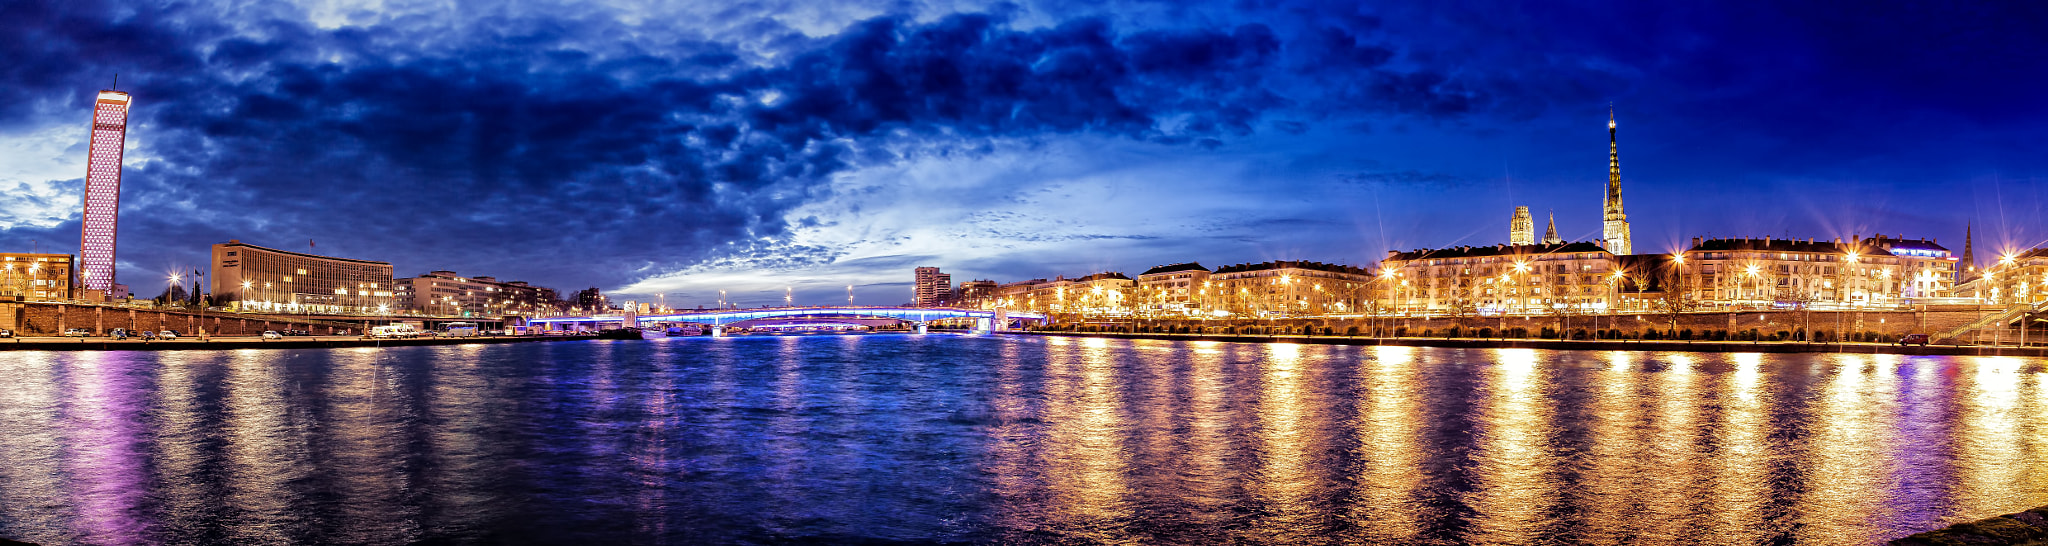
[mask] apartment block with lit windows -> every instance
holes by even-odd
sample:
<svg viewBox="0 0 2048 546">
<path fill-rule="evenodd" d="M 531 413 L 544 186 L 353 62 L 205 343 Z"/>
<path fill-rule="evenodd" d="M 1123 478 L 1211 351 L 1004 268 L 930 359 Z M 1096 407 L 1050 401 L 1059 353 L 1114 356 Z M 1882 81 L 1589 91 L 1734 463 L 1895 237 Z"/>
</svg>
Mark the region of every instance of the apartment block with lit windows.
<svg viewBox="0 0 2048 546">
<path fill-rule="evenodd" d="M 1367 270 L 1357 267 L 1308 261 L 1273 261 L 1255 264 L 1241 264 L 1220 267 L 1210 274 L 1204 286 L 1196 290 L 1196 297 L 1201 299 L 1203 307 L 1213 312 L 1219 310 L 1235 315 L 1266 316 L 1337 314 L 1357 312 L 1366 295 L 1363 291 L 1374 278 Z"/>
<path fill-rule="evenodd" d="M 74 256 L 69 254 L 37 253 L 0 253 L 0 301 L 56 301 L 74 299 L 76 295 L 74 291 L 75 261 Z"/>
<path fill-rule="evenodd" d="M 464 277 L 453 271 L 437 270 L 415 277 L 395 280 L 395 307 L 403 312 L 444 316 L 551 316 L 560 312 L 556 290 L 534 286 L 524 281 L 502 281 L 490 276 Z"/>
<path fill-rule="evenodd" d="M 1918 298 L 1947 297 L 1953 288 L 1955 258 L 1935 241 L 1882 236 L 1867 238 L 1853 236 L 1847 241 L 1836 240 L 1764 238 L 1697 239 L 1676 263 L 1677 278 L 1669 285 L 1690 294 L 1692 300 L 1709 305 L 1750 307 L 1800 305 L 1856 307 L 1897 305 Z"/>
<path fill-rule="evenodd" d="M 1211 274 L 1210 270 L 1196 262 L 1156 266 L 1140 274 L 1137 278 L 1133 302 L 1141 313 L 1191 314 L 1201 312 L 1200 296 Z"/>
<path fill-rule="evenodd" d="M 1607 310 L 1626 279 L 1615 256 L 1594 242 L 1574 242 L 1526 245 L 1465 246 L 1389 253 L 1373 283 L 1371 301 L 1380 311 L 1428 314 L 1537 314 L 1563 312 L 1595 312 Z"/>
</svg>

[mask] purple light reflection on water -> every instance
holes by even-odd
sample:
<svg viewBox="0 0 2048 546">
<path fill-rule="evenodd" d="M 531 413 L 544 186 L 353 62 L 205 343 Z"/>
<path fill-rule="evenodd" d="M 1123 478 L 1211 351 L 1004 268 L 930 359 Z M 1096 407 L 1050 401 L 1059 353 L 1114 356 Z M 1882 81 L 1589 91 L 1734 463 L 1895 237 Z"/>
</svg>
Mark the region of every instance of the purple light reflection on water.
<svg viewBox="0 0 2048 546">
<path fill-rule="evenodd" d="M 371 349 L 140 353 L 0 353 L 0 536 L 49 543 L 715 543 L 792 541 L 1394 543 L 1865 544 L 1956 521 L 2048 503 L 2048 388 L 2043 361 L 2010 358 L 1587 352 L 1238 344 L 1025 337 L 868 335 L 667 339 Z"/>
</svg>

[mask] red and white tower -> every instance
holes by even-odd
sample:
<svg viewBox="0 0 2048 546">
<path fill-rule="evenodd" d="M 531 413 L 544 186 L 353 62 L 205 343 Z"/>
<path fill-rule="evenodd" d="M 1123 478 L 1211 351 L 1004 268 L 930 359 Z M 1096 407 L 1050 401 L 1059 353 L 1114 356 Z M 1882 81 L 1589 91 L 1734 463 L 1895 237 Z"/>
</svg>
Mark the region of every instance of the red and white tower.
<svg viewBox="0 0 2048 546">
<path fill-rule="evenodd" d="M 126 125 L 130 104 L 130 94 L 102 89 L 95 100 L 83 206 L 83 218 L 79 257 L 80 282 L 84 289 L 106 291 L 112 289 L 114 282 L 115 241 Z"/>
</svg>

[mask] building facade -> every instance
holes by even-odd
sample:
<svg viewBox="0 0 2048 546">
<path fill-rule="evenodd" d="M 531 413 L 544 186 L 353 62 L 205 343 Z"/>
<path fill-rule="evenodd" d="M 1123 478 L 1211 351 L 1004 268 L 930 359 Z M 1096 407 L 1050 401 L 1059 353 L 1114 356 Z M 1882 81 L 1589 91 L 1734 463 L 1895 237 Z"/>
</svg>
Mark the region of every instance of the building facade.
<svg viewBox="0 0 2048 546">
<path fill-rule="evenodd" d="M 993 307 L 991 303 L 1000 298 L 999 286 L 994 280 L 971 280 L 960 283 L 956 291 L 954 305 L 964 308 L 984 309 Z"/>
<path fill-rule="evenodd" d="M 315 255 L 268 248 L 232 241 L 213 245 L 210 290 L 220 301 L 238 301 L 241 308 L 272 312 L 330 314 L 391 313 L 394 296 L 392 269 L 390 263 Z"/>
<path fill-rule="evenodd" d="M 936 267 L 917 267 L 915 270 L 913 307 L 937 307 L 946 305 L 952 301 L 951 275 L 942 272 Z"/>
<path fill-rule="evenodd" d="M 101 90 L 96 97 L 91 128 L 84 196 L 78 271 L 82 286 L 87 290 L 97 291 L 103 300 L 116 281 L 115 249 L 126 123 L 130 106 L 130 94 L 112 90 Z"/>
<path fill-rule="evenodd" d="M 504 282 L 490 276 L 464 277 L 452 271 L 438 270 L 415 277 L 394 280 L 394 307 L 404 312 L 445 316 L 550 316 L 561 312 L 556 304 L 557 294 L 553 289 L 533 286 L 523 281 Z"/>
<path fill-rule="evenodd" d="M 1980 272 L 1978 278 L 1972 279 L 1975 289 L 1971 295 L 1986 303 L 2002 305 L 2037 304 L 2048 300 L 2048 248 L 2036 248 L 2000 257 Z"/>
<path fill-rule="evenodd" d="M 1932 241 L 1879 236 L 1870 238 L 1852 237 L 1849 241 L 1808 239 L 1754 238 L 1696 240 L 1676 261 L 1678 277 L 1668 285 L 1689 295 L 1687 299 L 1707 305 L 1758 308 L 1799 306 L 1832 307 L 1881 307 L 1903 304 L 1914 298 L 1948 297 L 1954 286 L 1954 260 L 1947 249 Z"/>
<path fill-rule="evenodd" d="M 1607 311 L 1626 277 L 1613 253 L 1595 243 L 1579 242 L 1558 244 L 1473 246 L 1389 252 L 1371 286 L 1371 303 L 1378 313 L 1471 315 L 1583 313 Z"/>
<path fill-rule="evenodd" d="M 74 282 L 76 273 L 74 256 L 67 254 L 41 253 L 0 253 L 0 301 L 60 301 L 78 298 Z"/>
<path fill-rule="evenodd" d="M 1363 291 L 1373 279 L 1372 274 L 1363 268 L 1308 261 L 1273 261 L 1255 264 L 1242 264 L 1219 267 L 1209 276 L 1208 289 L 1199 295 L 1204 296 L 1204 306 L 1212 312 L 1221 311 L 1228 314 L 1264 317 L 1357 313 L 1366 296 Z"/>
<path fill-rule="evenodd" d="M 1209 284 L 1210 270 L 1196 262 L 1156 266 L 1140 274 L 1136 280 L 1136 289 L 1133 302 L 1140 314 L 1188 315 L 1200 313 L 1202 309 L 1202 297 Z"/>
</svg>

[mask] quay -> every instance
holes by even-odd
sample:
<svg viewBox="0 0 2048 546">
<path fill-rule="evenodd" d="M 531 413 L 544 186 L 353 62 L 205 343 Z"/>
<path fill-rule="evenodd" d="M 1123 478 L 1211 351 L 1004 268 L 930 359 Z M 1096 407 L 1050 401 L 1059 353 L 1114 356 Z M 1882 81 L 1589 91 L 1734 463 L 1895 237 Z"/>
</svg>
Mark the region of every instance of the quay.
<svg viewBox="0 0 2048 546">
<path fill-rule="evenodd" d="M 1735 353 L 1826 353 L 1971 356 L 2015 356 L 2048 357 L 2048 347 L 2027 347 L 1964 345 L 1903 346 L 1894 344 L 1861 342 L 1826 343 L 1795 341 L 1693 341 L 1671 340 L 1556 340 L 1552 339 L 1383 337 L 1332 335 L 1185 334 L 1163 333 L 1041 331 L 1007 331 L 1005 335 L 1022 335 L 1185 341 L 1210 341 L 1244 343 L 1285 343 L 1372 346 L 1398 346 L 1464 348 L 1532 348 L 1561 350 L 1679 351 Z"/>
<path fill-rule="evenodd" d="M 20 337 L 0 340 L 0 351 L 80 351 L 139 351 L 341 348 L 490 344 L 582 340 L 597 339 L 592 335 L 500 336 L 397 338 L 374 338 L 353 335 L 349 336 L 293 336 L 280 339 L 265 339 L 253 336 L 213 336 L 206 339 L 186 338 L 171 340 L 112 339 L 104 337 Z"/>
</svg>

